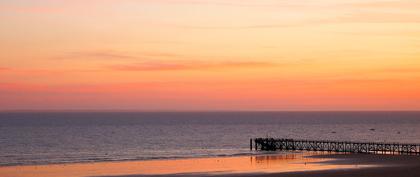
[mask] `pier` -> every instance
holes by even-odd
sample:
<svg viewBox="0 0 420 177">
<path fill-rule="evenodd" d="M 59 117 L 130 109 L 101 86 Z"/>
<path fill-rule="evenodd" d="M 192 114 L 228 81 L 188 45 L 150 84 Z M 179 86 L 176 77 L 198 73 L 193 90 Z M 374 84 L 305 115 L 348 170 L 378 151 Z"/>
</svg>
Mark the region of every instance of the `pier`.
<svg viewBox="0 0 420 177">
<path fill-rule="evenodd" d="M 360 142 L 338 141 L 311 140 L 282 139 L 266 138 L 257 138 L 255 139 L 250 139 L 250 149 L 260 151 L 278 151 L 276 150 L 285 151 L 319 151 L 332 152 L 355 153 L 378 154 L 393 154 L 416 155 L 420 155 L 420 144 L 413 144 L 391 143 L 367 142 Z"/>
</svg>

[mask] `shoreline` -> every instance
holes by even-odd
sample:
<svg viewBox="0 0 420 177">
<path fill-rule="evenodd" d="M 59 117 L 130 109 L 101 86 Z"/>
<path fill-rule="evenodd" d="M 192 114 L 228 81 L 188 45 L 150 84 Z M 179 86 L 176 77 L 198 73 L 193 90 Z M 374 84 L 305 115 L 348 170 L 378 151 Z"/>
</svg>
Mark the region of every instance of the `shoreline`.
<svg viewBox="0 0 420 177">
<path fill-rule="evenodd" d="M 228 155 L 208 155 L 189 157 L 181 157 L 159 158 L 137 159 L 125 159 L 127 160 L 122 159 L 110 160 L 86 161 L 64 162 L 39 163 L 27 164 L 14 164 L 0 165 L 0 168 L 5 167 L 15 167 L 36 166 L 61 165 L 83 164 L 109 163 L 130 162 L 138 162 L 159 161 L 184 160 L 191 159 L 215 158 L 219 158 L 240 157 L 261 156 L 281 155 L 294 154 L 299 154 L 303 152 L 295 151 L 288 151 L 284 152 L 278 151 L 274 152 L 264 151 L 257 151 L 256 154 L 254 150 L 253 153 L 236 154 Z"/>
<path fill-rule="evenodd" d="M 303 171 L 285 172 L 266 173 L 268 172 L 255 173 L 221 174 L 208 174 L 192 173 L 186 174 L 186 173 L 163 175 L 132 175 L 110 176 L 98 176 L 101 177 L 143 177 L 147 176 L 156 177 L 180 177 L 178 176 L 195 177 L 203 176 L 212 177 L 309 177 L 307 176 L 314 177 L 407 177 L 420 176 L 420 156 L 400 155 L 378 154 L 332 154 L 328 155 L 312 155 L 307 158 L 327 159 L 326 161 L 314 162 L 318 164 L 335 165 L 339 168 L 332 169 Z M 357 166 L 354 168 L 340 168 L 344 165 L 348 165 Z"/>
<path fill-rule="evenodd" d="M 338 165 L 325 163 L 329 160 L 324 153 L 320 153 L 302 152 L 303 153 L 294 152 L 285 154 L 276 153 L 272 154 L 265 154 L 230 157 L 191 158 L 187 159 L 165 160 L 132 161 L 116 162 L 105 162 L 83 163 L 42 165 L 24 166 L 6 166 L 0 167 L 0 176 L 5 177 L 32 177 L 41 175 L 45 177 L 52 176 L 74 177 L 115 176 L 175 176 L 191 174 L 210 175 L 235 175 L 242 174 L 291 172 L 304 171 L 327 170 L 335 169 L 356 168 L 351 165 Z"/>
<path fill-rule="evenodd" d="M 183 159 L 176 159 L 136 161 L 100 162 L 75 163 L 23 166 L 0 166 L 0 176 L 5 177 L 28 177 L 41 176 L 48 177 L 52 176 L 73 177 L 142 177 L 146 176 L 165 177 L 173 177 L 186 176 L 190 177 L 201 176 L 230 177 L 237 177 L 241 176 L 252 177 L 256 176 L 271 177 L 297 177 L 318 176 L 327 177 L 332 176 L 355 177 L 389 177 L 420 176 L 420 156 L 400 155 L 368 154 L 345 154 L 302 152 L 294 152 L 285 154 L 276 153 L 270 154 L 247 155 L 231 157 L 202 157 Z"/>
</svg>

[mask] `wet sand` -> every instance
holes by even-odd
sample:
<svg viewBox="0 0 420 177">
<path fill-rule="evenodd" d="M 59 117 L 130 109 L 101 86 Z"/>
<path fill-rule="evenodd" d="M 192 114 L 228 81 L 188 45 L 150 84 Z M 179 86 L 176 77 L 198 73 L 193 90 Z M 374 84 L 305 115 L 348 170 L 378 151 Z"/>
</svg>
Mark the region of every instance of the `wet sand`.
<svg viewBox="0 0 420 177">
<path fill-rule="evenodd" d="M 311 156 L 314 158 L 328 159 L 330 160 L 314 163 L 328 164 L 332 164 L 338 168 L 332 169 L 308 171 L 263 173 L 252 173 L 230 174 L 184 174 L 162 175 L 157 175 L 154 177 L 177 177 L 182 176 L 193 177 L 200 176 L 223 177 L 416 177 L 420 176 L 420 156 L 408 156 L 386 155 L 362 154 L 338 154 L 334 155 L 321 155 Z M 118 176 L 121 177 L 143 177 L 146 175 L 132 175 L 130 176 Z M 344 166 L 352 166 L 355 168 L 340 168 Z"/>
<path fill-rule="evenodd" d="M 0 167 L 0 176 L 5 177 L 84 177 L 142 177 L 147 176 L 164 177 L 187 176 L 193 177 L 198 176 L 233 177 L 241 176 L 250 177 L 255 177 L 259 176 L 268 177 L 328 177 L 332 176 L 337 177 L 405 177 L 420 176 L 420 156 L 373 155 L 353 154 L 311 154 L 310 158 L 307 153 L 303 154 L 293 154 L 283 155 L 279 154 L 255 156 L 204 158 L 169 160 L 135 161 L 121 162 L 110 162 L 73 164 L 26 166 Z"/>
</svg>

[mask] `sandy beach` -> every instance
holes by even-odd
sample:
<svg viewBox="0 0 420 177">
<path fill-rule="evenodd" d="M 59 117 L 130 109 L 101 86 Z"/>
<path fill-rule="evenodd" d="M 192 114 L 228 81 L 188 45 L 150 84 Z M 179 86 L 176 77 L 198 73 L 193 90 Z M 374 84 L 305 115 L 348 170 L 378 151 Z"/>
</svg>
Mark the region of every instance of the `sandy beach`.
<svg viewBox="0 0 420 177">
<path fill-rule="evenodd" d="M 184 174 L 162 175 L 155 175 L 163 177 L 178 176 L 191 176 L 189 177 L 204 176 L 229 177 L 307 177 L 382 177 L 411 177 L 420 176 L 420 156 L 405 156 L 385 155 L 363 154 L 337 154 L 335 155 L 319 155 L 311 156 L 311 158 L 331 159 L 326 161 L 315 163 L 322 163 L 336 166 L 336 169 L 314 170 L 306 171 L 270 173 L 252 173 L 230 174 L 221 174 L 217 175 L 205 174 Z M 149 176 L 147 175 L 133 175 L 129 176 L 118 176 L 121 177 L 138 177 Z M 354 168 L 342 168 L 351 166 Z"/>
<path fill-rule="evenodd" d="M 359 154 L 329 154 L 299 153 L 297 154 L 275 154 L 255 156 L 203 158 L 168 160 L 137 161 L 117 162 L 86 163 L 27 166 L 18 166 L 0 167 L 0 176 L 5 177 L 70 177 L 136 177 L 153 176 L 157 177 L 188 176 L 192 177 L 199 176 L 235 177 L 239 176 L 254 177 L 260 176 L 269 177 L 305 177 L 309 176 L 318 177 L 327 177 L 331 176 L 348 177 L 403 177 L 420 176 L 420 157 L 416 156 Z"/>
</svg>

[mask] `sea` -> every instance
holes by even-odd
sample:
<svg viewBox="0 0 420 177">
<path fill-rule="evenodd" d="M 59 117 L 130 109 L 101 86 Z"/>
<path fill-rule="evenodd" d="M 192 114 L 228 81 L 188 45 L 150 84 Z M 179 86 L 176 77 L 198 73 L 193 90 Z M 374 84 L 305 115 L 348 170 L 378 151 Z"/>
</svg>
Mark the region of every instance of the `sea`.
<svg viewBox="0 0 420 177">
<path fill-rule="evenodd" d="M 295 139 L 385 142 L 414 143 L 420 143 L 420 112 L 1 112 L 0 117 L 0 166 L 32 165 L 74 163 L 116 161 L 192 158 L 200 157 L 235 156 L 257 154 L 262 152 L 250 151 L 249 142 L 250 138 L 267 137 Z"/>
</svg>

